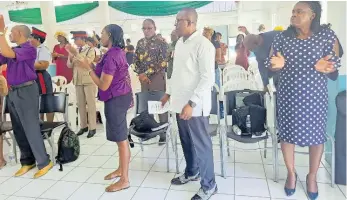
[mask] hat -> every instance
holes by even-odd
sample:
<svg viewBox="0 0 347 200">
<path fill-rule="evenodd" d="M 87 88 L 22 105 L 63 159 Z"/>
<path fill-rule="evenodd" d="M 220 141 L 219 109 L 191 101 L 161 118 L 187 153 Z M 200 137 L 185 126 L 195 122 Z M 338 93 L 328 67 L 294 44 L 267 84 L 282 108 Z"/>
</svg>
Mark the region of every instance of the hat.
<svg viewBox="0 0 347 200">
<path fill-rule="evenodd" d="M 56 32 L 54 37 L 57 38 L 59 36 L 61 36 L 67 39 L 67 34 L 65 32 L 61 31 L 58 31 Z"/>
<path fill-rule="evenodd" d="M 281 26 L 276 26 L 274 29 L 274 31 L 283 31 L 285 29 Z"/>
<path fill-rule="evenodd" d="M 81 38 L 87 38 L 88 36 L 87 32 L 85 31 L 73 31 L 69 32 L 73 35 L 72 39 Z"/>
<path fill-rule="evenodd" d="M 48 35 L 44 32 L 34 27 L 32 27 L 32 31 L 31 35 L 33 36 L 37 36 L 42 38 L 46 38 L 46 35 Z"/>
</svg>

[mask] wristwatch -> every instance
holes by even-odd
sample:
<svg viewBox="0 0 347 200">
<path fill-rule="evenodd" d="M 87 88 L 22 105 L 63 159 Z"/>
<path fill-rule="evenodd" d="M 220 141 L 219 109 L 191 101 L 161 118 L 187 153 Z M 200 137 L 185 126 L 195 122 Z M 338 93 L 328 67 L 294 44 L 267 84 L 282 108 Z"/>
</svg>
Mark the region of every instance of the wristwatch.
<svg viewBox="0 0 347 200">
<path fill-rule="evenodd" d="M 192 107 L 192 108 L 196 107 L 196 103 L 190 100 L 188 101 L 188 105 Z"/>
</svg>

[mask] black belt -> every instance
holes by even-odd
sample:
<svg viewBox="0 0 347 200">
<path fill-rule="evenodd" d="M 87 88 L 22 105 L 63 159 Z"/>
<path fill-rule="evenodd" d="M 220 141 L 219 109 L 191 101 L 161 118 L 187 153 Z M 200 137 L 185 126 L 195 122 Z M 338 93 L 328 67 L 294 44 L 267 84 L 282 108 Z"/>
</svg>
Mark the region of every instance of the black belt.
<svg viewBox="0 0 347 200">
<path fill-rule="evenodd" d="M 9 87 L 10 90 L 13 90 L 21 88 L 28 86 L 29 86 L 35 83 L 35 81 L 27 81 L 29 82 L 25 82 L 23 83 L 18 85 L 12 86 Z"/>
</svg>

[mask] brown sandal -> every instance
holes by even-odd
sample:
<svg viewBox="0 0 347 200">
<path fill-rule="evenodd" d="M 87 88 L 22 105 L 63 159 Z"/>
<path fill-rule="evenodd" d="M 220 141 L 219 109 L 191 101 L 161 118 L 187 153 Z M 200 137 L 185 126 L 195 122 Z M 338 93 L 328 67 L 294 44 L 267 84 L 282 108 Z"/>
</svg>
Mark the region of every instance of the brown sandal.
<svg viewBox="0 0 347 200">
<path fill-rule="evenodd" d="M 121 184 L 119 180 L 118 182 L 117 182 L 113 184 L 112 184 L 105 189 L 106 192 L 117 192 L 122 190 L 126 190 L 126 189 L 130 188 L 130 184 L 129 182 L 125 185 L 127 186 L 123 186 L 119 185 Z"/>
<path fill-rule="evenodd" d="M 122 174 L 118 173 L 118 170 L 117 170 L 113 172 L 104 177 L 104 180 L 111 180 L 115 179 L 122 176 L 120 175 Z"/>
</svg>

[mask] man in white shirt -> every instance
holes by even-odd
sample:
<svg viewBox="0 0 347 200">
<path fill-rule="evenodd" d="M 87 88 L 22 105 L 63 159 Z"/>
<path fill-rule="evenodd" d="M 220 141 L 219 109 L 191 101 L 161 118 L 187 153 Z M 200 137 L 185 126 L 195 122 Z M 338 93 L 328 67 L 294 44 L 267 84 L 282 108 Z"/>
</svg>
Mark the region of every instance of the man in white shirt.
<svg viewBox="0 0 347 200">
<path fill-rule="evenodd" d="M 36 47 L 37 52 L 37 56 L 34 64 L 37 76 L 37 80 L 36 81 L 38 85 L 40 94 L 48 94 L 53 93 L 53 87 L 51 77 L 47 70 L 52 60 L 51 54 L 48 48 L 43 44 L 45 41 L 46 37 L 46 33 L 34 27 L 32 27 L 32 33 L 30 39 L 32 45 Z M 54 113 L 50 113 L 46 115 L 47 119 L 47 121 L 52 122 L 53 122 L 54 118 Z M 44 120 L 44 116 L 45 115 L 41 114 L 41 120 Z"/>
<path fill-rule="evenodd" d="M 215 62 L 215 49 L 211 42 L 204 37 L 196 30 L 197 16 L 195 9 L 189 8 L 185 8 L 179 12 L 176 18 L 176 31 L 180 38 L 175 47 L 175 52 L 173 66 L 173 72 L 166 91 L 167 94 L 161 100 L 163 105 L 170 99 L 172 112 L 176 113 L 177 123 L 182 146 L 187 166 L 183 175 L 179 177 L 172 179 L 171 183 L 175 185 L 180 185 L 185 184 L 191 181 L 197 181 L 201 176 L 201 187 L 192 200 L 209 200 L 211 196 L 217 192 L 217 186 L 215 181 L 213 157 L 212 142 L 208 132 L 208 119 L 211 109 L 211 91 L 214 84 L 215 74 L 214 64 Z"/>
</svg>

